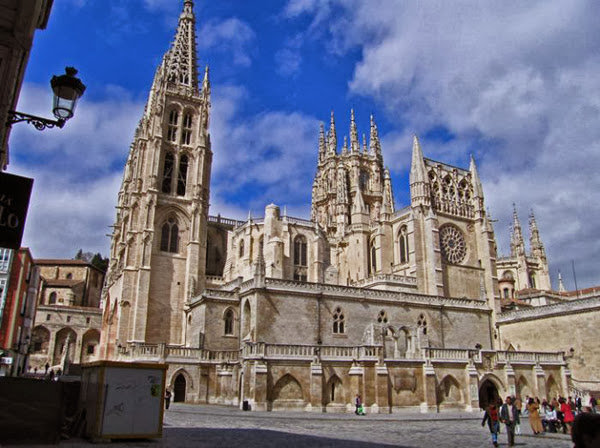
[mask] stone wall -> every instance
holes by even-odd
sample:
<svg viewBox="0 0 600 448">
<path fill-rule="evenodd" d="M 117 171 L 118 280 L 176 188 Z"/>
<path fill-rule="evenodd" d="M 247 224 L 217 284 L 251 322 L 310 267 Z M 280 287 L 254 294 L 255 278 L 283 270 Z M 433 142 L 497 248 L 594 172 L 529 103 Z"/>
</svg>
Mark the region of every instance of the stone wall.
<svg viewBox="0 0 600 448">
<path fill-rule="evenodd" d="M 598 369 L 600 362 L 600 346 L 597 342 L 600 326 L 600 296 L 570 302 L 508 312 L 502 314 L 498 322 L 498 330 L 501 349 L 507 349 L 511 344 L 516 350 L 529 351 L 549 350 L 565 352 L 569 359 L 569 365 L 573 379 L 581 381 L 600 381 L 600 373 Z M 571 347 L 573 351 L 571 357 Z"/>
</svg>

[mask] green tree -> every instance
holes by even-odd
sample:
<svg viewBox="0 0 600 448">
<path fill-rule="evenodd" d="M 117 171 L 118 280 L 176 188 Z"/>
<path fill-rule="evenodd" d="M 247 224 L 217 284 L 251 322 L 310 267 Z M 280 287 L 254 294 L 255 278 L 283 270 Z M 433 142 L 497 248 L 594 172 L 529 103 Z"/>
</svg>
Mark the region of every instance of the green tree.
<svg viewBox="0 0 600 448">
<path fill-rule="evenodd" d="M 106 256 L 104 259 L 100 253 L 96 253 L 92 258 L 91 260 L 91 264 L 97 268 L 104 272 L 106 272 L 108 268 L 109 260 Z"/>
</svg>

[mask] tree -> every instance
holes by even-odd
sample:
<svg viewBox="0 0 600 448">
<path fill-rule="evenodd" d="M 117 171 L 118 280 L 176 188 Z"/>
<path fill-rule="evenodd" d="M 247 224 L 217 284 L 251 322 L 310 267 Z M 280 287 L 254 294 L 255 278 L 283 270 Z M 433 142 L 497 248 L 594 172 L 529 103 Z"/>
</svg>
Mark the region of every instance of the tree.
<svg viewBox="0 0 600 448">
<path fill-rule="evenodd" d="M 101 254 L 100 253 L 96 253 L 92 258 L 91 260 L 91 264 L 102 271 L 102 272 L 106 272 L 108 268 L 109 260 L 108 258 L 103 258 Z"/>
</svg>

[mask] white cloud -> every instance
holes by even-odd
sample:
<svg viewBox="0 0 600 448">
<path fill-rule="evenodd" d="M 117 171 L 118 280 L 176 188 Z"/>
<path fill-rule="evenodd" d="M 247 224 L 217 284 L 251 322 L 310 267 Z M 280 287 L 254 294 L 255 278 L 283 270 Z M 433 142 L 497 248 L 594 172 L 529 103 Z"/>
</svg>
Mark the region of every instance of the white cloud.
<svg viewBox="0 0 600 448">
<path fill-rule="evenodd" d="M 349 89 L 350 94 L 376 99 L 403 128 L 383 138 L 386 145 L 409 145 L 406 128 L 422 136 L 436 128 L 444 129 L 455 138 L 449 142 L 421 141 L 425 155 L 449 161 L 465 160 L 468 152 L 475 152 L 491 212 L 501 219 L 497 225 L 507 227 L 512 211 L 511 203 L 516 202 L 525 217 L 530 207 L 534 207 L 555 278 L 557 268 L 572 258 L 580 265 L 579 285 L 599 284 L 599 273 L 593 254 L 597 249 L 595 230 L 600 219 L 600 203 L 594 197 L 600 186 L 596 170 L 600 163 L 600 85 L 600 58 L 597 52 L 600 41 L 596 22 L 600 12 L 600 3 L 585 0 L 569 2 L 547 1 L 486 3 L 471 1 L 450 2 L 384 1 L 376 8 L 367 0 L 336 1 L 333 8 L 329 2 L 289 1 L 285 10 L 290 17 L 311 13 L 327 34 L 320 36 L 333 54 L 359 50 L 362 56 L 356 65 Z M 384 153 L 406 158 L 406 148 L 385 146 Z M 406 170 L 408 161 L 388 160 L 394 170 Z M 507 246 L 506 231 L 498 228 L 498 239 L 501 246 Z"/>
<path fill-rule="evenodd" d="M 219 51 L 229 53 L 233 56 L 232 64 L 243 67 L 247 67 L 251 65 L 252 61 L 251 56 L 253 52 L 252 46 L 256 39 L 255 33 L 247 23 L 236 18 L 229 18 L 222 21 L 211 20 L 202 25 L 201 29 L 198 35 L 203 37 L 198 42 L 199 49 L 206 49 L 213 48 Z"/>
<path fill-rule="evenodd" d="M 268 111 L 257 115 L 247 116 L 240 113 L 247 94 L 244 90 L 234 86 L 220 86 L 212 88 L 216 93 L 213 99 L 213 116 L 211 122 L 211 136 L 214 154 L 212 171 L 211 202 L 237 207 L 242 206 L 251 208 L 255 214 L 262 214 L 265 205 L 273 201 L 279 205 L 302 203 L 307 204 L 303 214 L 307 216 L 310 202 L 311 184 L 305 181 L 313 176 L 317 150 L 318 121 L 311 117 L 297 113 L 291 113 L 280 111 Z M 255 192 L 251 197 L 245 193 L 245 188 L 252 188 Z M 222 212 L 214 205 L 211 209 L 211 214 Z M 242 216 L 236 213 L 238 217 L 248 216 L 245 209 Z M 238 195 L 241 200 L 230 203 Z"/>
<path fill-rule="evenodd" d="M 75 112 L 75 117 L 68 121 L 63 129 L 50 129 L 40 132 L 26 124 L 15 124 L 11 134 L 9 172 L 34 178 L 34 185 L 28 213 L 23 244 L 31 248 L 33 255 L 38 258 L 57 257 L 71 258 L 79 248 L 108 255 L 109 239 L 104 235 L 111 232 L 108 227 L 115 219 L 115 206 L 125 160 L 135 127 L 143 110 L 143 103 L 132 99 L 127 92 L 116 86 L 109 86 L 104 101 L 82 99 Z M 47 88 L 24 83 L 18 109 L 39 116 L 51 117 L 51 98 Z"/>
</svg>

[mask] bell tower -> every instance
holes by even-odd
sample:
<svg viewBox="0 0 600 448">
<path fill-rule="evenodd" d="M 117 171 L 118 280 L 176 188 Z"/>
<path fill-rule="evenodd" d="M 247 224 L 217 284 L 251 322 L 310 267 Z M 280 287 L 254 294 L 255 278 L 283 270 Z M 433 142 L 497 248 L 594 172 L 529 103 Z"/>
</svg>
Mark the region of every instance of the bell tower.
<svg viewBox="0 0 600 448">
<path fill-rule="evenodd" d="M 105 358 L 111 358 L 117 346 L 132 342 L 185 344 L 185 330 L 184 307 L 187 301 L 204 287 L 209 189 L 212 157 L 209 126 L 211 104 L 208 66 L 201 85 L 198 76 L 195 23 L 192 0 L 185 0 L 174 40 L 156 72 L 145 109 L 136 131 L 126 164 L 121 188 L 118 196 L 117 215 L 111 238 L 111 252 L 103 299 L 105 313 L 101 344 Z"/>
</svg>

